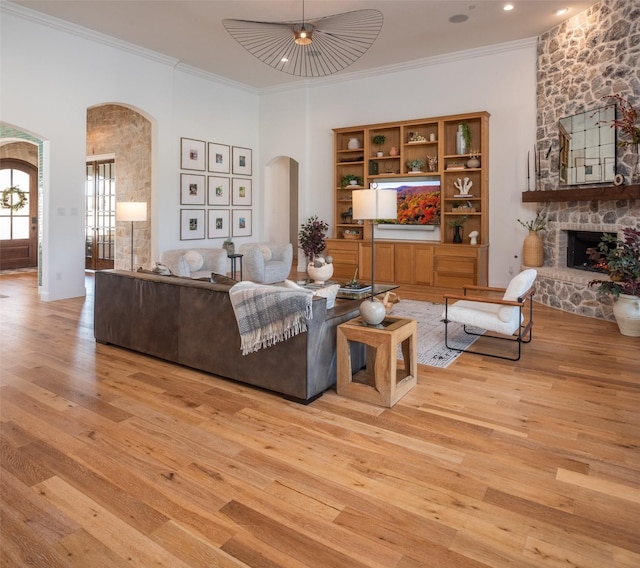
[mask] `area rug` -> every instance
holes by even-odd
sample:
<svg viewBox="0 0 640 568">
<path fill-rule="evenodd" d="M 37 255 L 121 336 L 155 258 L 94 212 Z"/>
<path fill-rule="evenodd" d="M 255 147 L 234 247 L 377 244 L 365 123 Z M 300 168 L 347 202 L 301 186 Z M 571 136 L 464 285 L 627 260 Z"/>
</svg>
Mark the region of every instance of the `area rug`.
<svg viewBox="0 0 640 568">
<path fill-rule="evenodd" d="M 451 364 L 461 353 L 445 347 L 444 340 L 444 323 L 442 322 L 443 304 L 410 300 L 402 300 L 393 306 L 390 315 L 394 316 L 411 318 L 417 320 L 417 360 L 419 364 L 443 368 Z M 450 323 L 448 337 L 450 345 L 464 349 L 473 344 L 477 337 L 465 334 L 462 324 Z M 473 329 L 474 332 L 482 333 L 482 330 Z M 402 359 L 400 348 L 398 358 Z"/>
</svg>

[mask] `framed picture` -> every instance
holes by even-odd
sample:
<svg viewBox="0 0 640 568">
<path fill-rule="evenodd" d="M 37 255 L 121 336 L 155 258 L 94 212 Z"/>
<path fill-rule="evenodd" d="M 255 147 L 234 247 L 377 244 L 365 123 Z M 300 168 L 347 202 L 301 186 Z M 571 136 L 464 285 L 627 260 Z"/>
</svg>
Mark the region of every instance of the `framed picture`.
<svg viewBox="0 0 640 568">
<path fill-rule="evenodd" d="M 217 173 L 230 173 L 230 146 L 216 143 L 208 143 L 208 157 L 209 171 Z"/>
<path fill-rule="evenodd" d="M 188 138 L 181 138 L 181 169 L 203 171 L 205 171 L 205 166 L 206 156 L 205 154 L 206 146 L 204 141 L 196 140 Z"/>
<path fill-rule="evenodd" d="M 232 173 L 235 174 L 251 176 L 252 174 L 252 150 L 247 148 L 233 146 L 232 156 L 233 160 Z"/>
<path fill-rule="evenodd" d="M 219 206 L 230 205 L 230 181 L 228 177 L 212 176 L 208 176 L 208 205 L 215 206 Z"/>
<path fill-rule="evenodd" d="M 252 205 L 252 179 L 233 178 L 232 183 L 232 205 L 248 206 Z"/>
<path fill-rule="evenodd" d="M 197 240 L 205 238 L 205 209 L 181 209 L 180 212 L 181 217 L 180 222 L 180 240 Z"/>
<path fill-rule="evenodd" d="M 232 211 L 232 236 L 240 237 L 241 236 L 251 236 L 252 232 L 252 209 L 236 209 Z"/>
<path fill-rule="evenodd" d="M 210 209 L 207 211 L 208 215 L 208 229 L 207 238 L 211 239 L 220 238 L 227 238 L 230 234 L 230 211 L 227 209 Z"/>
<path fill-rule="evenodd" d="M 189 174 L 181 174 L 181 179 L 180 202 L 183 205 L 205 205 L 205 175 Z"/>
</svg>

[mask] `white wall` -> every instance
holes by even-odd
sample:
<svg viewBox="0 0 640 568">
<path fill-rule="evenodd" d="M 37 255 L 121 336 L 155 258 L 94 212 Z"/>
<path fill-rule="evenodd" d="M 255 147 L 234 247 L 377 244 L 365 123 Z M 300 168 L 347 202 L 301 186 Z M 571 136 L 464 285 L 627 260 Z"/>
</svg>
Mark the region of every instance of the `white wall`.
<svg viewBox="0 0 640 568">
<path fill-rule="evenodd" d="M 300 204 L 300 219 L 316 214 L 331 223 L 333 218 L 333 128 L 355 125 L 429 117 L 487 110 L 490 114 L 490 284 L 503 286 L 519 268 L 522 242 L 525 236 L 515 219 L 532 216 L 534 208 L 521 205 L 521 193 L 526 187 L 526 155 L 535 142 L 536 115 L 536 46 L 534 39 L 436 59 L 421 67 L 360 78 L 351 77 L 348 82 L 324 81 L 317 84 L 310 80 L 306 97 L 296 92 L 275 91 L 261 95 L 260 120 L 264 140 L 268 139 L 268 152 L 275 155 L 293 152 L 301 161 L 301 186 L 304 191 Z"/>
<path fill-rule="evenodd" d="M 88 107 L 104 103 L 123 104 L 134 108 L 151 120 L 153 144 L 151 221 L 154 259 L 160 250 L 188 246 L 179 236 L 179 215 L 180 203 L 179 179 L 180 136 L 252 148 L 254 161 L 254 212 L 262 206 L 262 199 L 256 190 L 260 184 L 258 137 L 258 95 L 246 89 L 224 85 L 206 78 L 175 70 L 173 62 L 161 57 L 151 58 L 93 41 L 41 23 L 39 16 L 32 19 L 4 11 L 0 20 L 0 63 L 2 71 L 0 121 L 45 140 L 42 298 L 48 300 L 84 295 L 84 185 L 86 146 L 86 112 Z M 221 241 L 187 241 L 192 246 L 221 246 Z M 254 233 L 262 230 L 259 221 Z"/>
<path fill-rule="evenodd" d="M 276 157 L 287 156 L 299 162 L 299 220 L 315 214 L 331 222 L 333 210 L 333 138 L 331 129 L 335 127 L 488 110 L 490 114 L 490 204 L 490 283 L 500 286 L 509 280 L 509 270 L 518 270 L 523 233 L 515 219 L 533 215 L 520 204 L 520 194 L 526 185 L 526 153 L 535 139 L 535 79 L 536 49 L 534 40 L 427 61 L 420 67 L 368 76 L 350 76 L 308 81 L 307 87 L 271 90 L 261 94 L 203 76 L 174 69 L 175 62 L 161 56 L 146 57 L 42 24 L 39 17 L 32 19 L 4 11 L 0 20 L 0 62 L 2 71 L 0 121 L 45 140 L 45 202 L 42 297 L 50 300 L 84 294 L 84 165 L 86 150 L 86 108 L 97 104 L 116 103 L 133 107 L 152 121 L 153 148 L 151 220 L 154 258 L 162 249 L 192 246 L 220 246 L 220 241 L 179 241 L 179 173 L 180 137 L 253 148 L 253 235 L 237 241 L 264 239 L 277 221 L 269 211 L 289 212 L 284 191 L 276 194 L 267 211 L 263 182 L 266 165 Z"/>
</svg>

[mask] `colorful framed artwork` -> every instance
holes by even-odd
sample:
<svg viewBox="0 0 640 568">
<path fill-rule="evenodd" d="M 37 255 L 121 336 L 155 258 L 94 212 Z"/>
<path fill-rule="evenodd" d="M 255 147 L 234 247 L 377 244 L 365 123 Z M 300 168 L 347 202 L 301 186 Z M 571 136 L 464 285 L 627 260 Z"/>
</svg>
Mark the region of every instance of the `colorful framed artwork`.
<svg viewBox="0 0 640 568">
<path fill-rule="evenodd" d="M 181 138 L 181 169 L 201 171 L 205 171 L 206 167 L 206 145 L 204 141 L 187 138 Z"/>
<path fill-rule="evenodd" d="M 181 174 L 180 204 L 185 205 L 205 205 L 206 194 L 205 185 L 205 175 L 189 174 Z"/>
<path fill-rule="evenodd" d="M 230 173 L 230 146 L 216 143 L 208 143 L 208 157 L 209 171 L 217 173 Z"/>
<path fill-rule="evenodd" d="M 230 211 L 227 209 L 210 209 L 207 211 L 208 217 L 208 229 L 207 238 L 211 239 L 220 238 L 227 238 L 230 234 Z"/>
<path fill-rule="evenodd" d="M 199 240 L 205 238 L 205 209 L 180 209 L 180 240 Z"/>
<path fill-rule="evenodd" d="M 228 177 L 214 176 L 208 176 L 208 205 L 213 206 L 226 206 L 230 205 L 230 181 Z"/>
<path fill-rule="evenodd" d="M 232 155 L 232 174 L 243 175 L 252 176 L 252 150 L 248 148 L 233 146 Z"/>
<path fill-rule="evenodd" d="M 247 236 L 251 236 L 252 232 L 252 209 L 234 209 L 232 212 L 232 236 L 236 237 Z"/>
<path fill-rule="evenodd" d="M 252 180 L 244 178 L 232 178 L 232 205 L 241 206 L 248 206 L 252 205 Z"/>
</svg>

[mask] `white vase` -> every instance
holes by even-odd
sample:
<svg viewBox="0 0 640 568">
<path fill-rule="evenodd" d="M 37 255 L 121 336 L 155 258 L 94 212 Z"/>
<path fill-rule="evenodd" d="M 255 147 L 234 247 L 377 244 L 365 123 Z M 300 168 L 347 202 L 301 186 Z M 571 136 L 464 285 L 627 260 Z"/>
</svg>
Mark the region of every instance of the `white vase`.
<svg viewBox="0 0 640 568">
<path fill-rule="evenodd" d="M 325 264 L 320 267 L 314 267 L 312 263 L 310 263 L 307 268 L 307 272 L 309 276 L 314 282 L 316 284 L 323 284 L 330 279 L 333 274 L 333 264 L 329 263 Z"/>
<path fill-rule="evenodd" d="M 459 155 L 467 154 L 468 152 L 466 141 L 463 135 L 462 127 L 460 124 L 456 133 L 456 153 Z"/>
<path fill-rule="evenodd" d="M 640 337 L 640 297 L 624 294 L 620 294 L 619 298 L 614 303 L 613 308 L 613 312 L 621 334 L 627 336 L 636 337 Z"/>
<path fill-rule="evenodd" d="M 360 315 L 362 319 L 366 324 L 371 326 L 380 324 L 383 321 L 386 314 L 386 310 L 384 304 L 378 301 L 372 301 L 369 297 L 360 304 Z"/>
<path fill-rule="evenodd" d="M 351 150 L 356 150 L 360 148 L 360 142 L 358 138 L 352 138 L 348 140 L 347 148 Z"/>
</svg>

